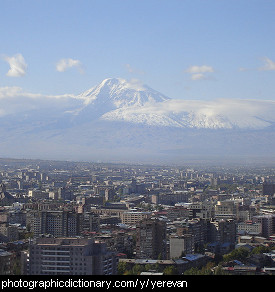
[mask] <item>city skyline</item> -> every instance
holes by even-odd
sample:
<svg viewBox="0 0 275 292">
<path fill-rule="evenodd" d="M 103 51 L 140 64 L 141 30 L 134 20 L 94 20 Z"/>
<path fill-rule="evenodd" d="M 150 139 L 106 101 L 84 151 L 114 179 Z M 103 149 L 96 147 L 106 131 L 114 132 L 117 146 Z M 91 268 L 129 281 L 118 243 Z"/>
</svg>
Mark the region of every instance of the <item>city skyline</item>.
<svg viewBox="0 0 275 292">
<path fill-rule="evenodd" d="M 0 235 L 1 241 L 0 260 L 0 274 L 8 276 L 17 275 L 73 275 L 122 275 L 179 275 L 183 276 L 194 275 L 274 275 L 274 244 L 275 216 L 274 211 L 275 167 L 256 167 L 194 167 L 186 166 L 182 167 L 139 165 L 125 165 L 28 160 L 0 159 L 0 210 Z"/>
</svg>

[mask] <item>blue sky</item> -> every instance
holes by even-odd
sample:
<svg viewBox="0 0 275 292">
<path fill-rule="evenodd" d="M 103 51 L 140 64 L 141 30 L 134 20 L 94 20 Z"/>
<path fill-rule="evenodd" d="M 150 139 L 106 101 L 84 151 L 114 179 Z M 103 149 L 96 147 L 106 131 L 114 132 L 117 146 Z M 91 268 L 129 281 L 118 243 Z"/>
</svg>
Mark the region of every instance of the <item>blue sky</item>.
<svg viewBox="0 0 275 292">
<path fill-rule="evenodd" d="M 129 79 L 135 78 L 170 97 L 178 99 L 204 99 L 208 100 L 220 98 L 255 99 L 275 100 L 275 1 L 265 0 L 113 0 L 0 0 L 0 87 L 20 87 L 26 92 L 56 95 L 63 94 L 78 94 L 96 85 L 105 78 L 118 77 Z"/>
</svg>

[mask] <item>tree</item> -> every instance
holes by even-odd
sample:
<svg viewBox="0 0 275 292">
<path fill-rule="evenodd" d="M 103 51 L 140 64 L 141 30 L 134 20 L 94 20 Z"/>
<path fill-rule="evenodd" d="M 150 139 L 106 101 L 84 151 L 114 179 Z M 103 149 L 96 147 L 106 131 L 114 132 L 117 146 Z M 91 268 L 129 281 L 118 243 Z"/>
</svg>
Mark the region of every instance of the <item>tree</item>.
<svg viewBox="0 0 275 292">
<path fill-rule="evenodd" d="M 261 245 L 256 247 L 251 251 L 251 254 L 258 254 L 267 253 L 271 251 L 272 249 L 270 247 Z"/>
<path fill-rule="evenodd" d="M 228 275 L 228 273 L 227 272 L 223 270 L 221 265 L 219 265 L 216 269 L 215 267 L 214 274 L 215 275 Z"/>
<path fill-rule="evenodd" d="M 200 272 L 198 268 L 195 268 L 194 267 L 190 268 L 190 269 L 185 271 L 184 274 L 185 275 L 200 275 Z"/>
<path fill-rule="evenodd" d="M 146 270 L 144 266 L 143 265 L 139 265 L 138 264 L 134 265 L 132 269 L 132 273 L 135 275 L 139 275 L 140 273 L 145 271 Z"/>
<path fill-rule="evenodd" d="M 170 266 L 166 267 L 163 271 L 164 275 L 177 275 L 178 273 L 177 268 L 176 270 L 175 266 Z"/>
<path fill-rule="evenodd" d="M 119 262 L 118 264 L 117 271 L 118 269 L 118 274 L 122 275 L 130 271 L 131 269 L 128 263 L 124 262 Z"/>
<path fill-rule="evenodd" d="M 249 255 L 249 250 L 246 248 L 241 248 L 243 247 L 235 249 L 232 252 L 223 256 L 223 260 L 226 262 L 234 260 L 244 261 Z"/>
</svg>

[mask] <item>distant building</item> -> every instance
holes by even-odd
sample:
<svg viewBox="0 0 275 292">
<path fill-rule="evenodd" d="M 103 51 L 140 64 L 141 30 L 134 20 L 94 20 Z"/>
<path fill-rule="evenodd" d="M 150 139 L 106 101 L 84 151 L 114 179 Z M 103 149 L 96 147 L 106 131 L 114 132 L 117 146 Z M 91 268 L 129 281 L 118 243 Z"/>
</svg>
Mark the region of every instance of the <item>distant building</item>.
<svg viewBox="0 0 275 292">
<path fill-rule="evenodd" d="M 28 197 L 34 198 L 37 199 L 48 199 L 50 195 L 49 192 L 44 191 L 35 189 L 36 190 L 29 190 L 28 193 Z"/>
<path fill-rule="evenodd" d="M 12 204 L 17 201 L 16 200 L 10 193 L 6 191 L 6 187 L 5 184 L 1 183 L 0 186 L 0 205 L 4 206 L 8 205 L 12 205 Z"/>
<path fill-rule="evenodd" d="M 150 217 L 152 213 L 150 212 L 144 212 L 134 211 L 130 211 L 128 212 L 124 212 L 121 217 L 122 221 L 123 224 L 128 225 L 134 225 L 141 221 L 142 220 Z"/>
<path fill-rule="evenodd" d="M 238 206 L 234 201 L 230 200 L 227 200 L 223 201 L 218 201 L 215 207 L 215 218 L 220 219 L 236 219 L 238 215 Z"/>
<path fill-rule="evenodd" d="M 91 212 L 87 212 L 83 214 L 84 218 L 83 223 L 83 230 L 90 232 L 98 232 L 100 229 L 100 218 L 99 214 L 95 214 Z"/>
<path fill-rule="evenodd" d="M 218 241 L 224 243 L 226 242 L 235 243 L 236 239 L 236 224 L 234 220 L 228 219 L 229 220 L 220 219 L 222 220 L 217 220 L 210 222 L 210 223 L 212 227 L 212 239 L 215 239 L 211 241 Z"/>
<path fill-rule="evenodd" d="M 272 196 L 275 194 L 275 182 L 264 182 L 263 185 L 263 195 Z"/>
<path fill-rule="evenodd" d="M 153 204 L 157 204 L 172 205 L 173 207 L 176 203 L 183 202 L 188 202 L 188 199 L 190 196 L 188 192 L 176 192 L 174 193 L 168 194 L 164 193 L 152 195 L 152 202 Z"/>
<path fill-rule="evenodd" d="M 189 218 L 189 209 L 187 207 L 183 206 L 175 206 L 166 210 L 166 215 L 168 219 L 172 220 L 176 220 L 178 218 Z"/>
<path fill-rule="evenodd" d="M 73 237 L 81 234 L 83 227 L 83 215 L 75 212 L 67 211 L 40 211 L 32 213 L 32 225 L 33 223 L 32 229 L 36 238 L 42 234 L 49 234 L 58 237 L 62 237 L 64 236 L 69 237 Z"/>
<path fill-rule="evenodd" d="M 176 231 L 177 235 L 181 237 L 182 236 L 188 234 L 192 234 L 195 247 L 196 248 L 202 247 L 206 242 L 207 240 L 207 223 L 205 220 L 197 219 L 193 219 L 191 220 L 185 220 L 177 222 L 178 221 L 173 222 L 175 223 Z M 191 253 L 193 252 L 188 252 Z"/>
<path fill-rule="evenodd" d="M 111 201 L 113 200 L 115 196 L 115 192 L 113 188 L 106 188 L 105 191 L 105 201 Z"/>
<path fill-rule="evenodd" d="M 167 253 L 166 229 L 166 223 L 158 219 L 145 219 L 139 222 L 136 227 L 136 234 L 137 238 L 136 247 L 136 258 L 143 259 L 147 258 L 150 259 L 156 259 L 160 257 L 163 259 L 166 259 Z"/>
<path fill-rule="evenodd" d="M 0 252 L 0 275 L 10 275 L 11 273 L 11 269 L 12 253 L 6 251 L 1 249 Z"/>
<path fill-rule="evenodd" d="M 10 224 L 6 222 L 2 222 L 1 224 L 0 222 L 0 241 L 5 242 L 9 242 L 18 240 L 19 238 L 18 226 L 14 224 Z"/>
<path fill-rule="evenodd" d="M 181 236 L 171 236 L 170 239 L 170 257 L 171 259 L 175 258 L 179 258 L 186 254 L 193 254 L 195 250 L 194 237 L 192 234 L 185 234 Z"/>
<path fill-rule="evenodd" d="M 45 237 L 43 238 L 38 238 L 30 244 L 29 251 L 22 253 L 22 258 L 21 273 L 24 275 L 109 275 L 116 274 L 117 268 L 117 260 L 114 254 L 107 249 L 105 243 L 96 242 L 92 239 L 84 238 L 55 238 Z"/>
<path fill-rule="evenodd" d="M 245 221 L 247 222 L 243 222 L 237 223 L 237 233 L 240 234 L 258 235 L 262 234 L 262 224 L 260 223 L 249 221 Z"/>
<path fill-rule="evenodd" d="M 210 202 L 195 202 L 197 203 L 193 203 L 189 204 L 188 208 L 189 210 L 189 217 L 190 219 L 193 218 L 210 219 L 214 217 L 214 207 L 212 203 Z"/>
<path fill-rule="evenodd" d="M 268 215 L 264 215 L 254 216 L 252 219 L 252 221 L 256 223 L 260 223 L 262 227 L 262 236 L 266 238 L 270 237 L 270 236 L 275 234 L 275 214 L 272 214 Z"/>
</svg>

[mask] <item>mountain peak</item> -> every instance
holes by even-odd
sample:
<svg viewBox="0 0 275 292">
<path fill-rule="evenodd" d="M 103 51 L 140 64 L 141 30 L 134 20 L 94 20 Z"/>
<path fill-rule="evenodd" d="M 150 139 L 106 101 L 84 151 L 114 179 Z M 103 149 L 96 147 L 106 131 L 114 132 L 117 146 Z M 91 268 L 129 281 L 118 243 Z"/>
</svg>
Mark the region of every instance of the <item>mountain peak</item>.
<svg viewBox="0 0 275 292">
<path fill-rule="evenodd" d="M 170 99 L 162 94 L 143 84 L 139 80 L 135 79 L 128 80 L 121 78 L 108 78 L 103 80 L 100 84 L 86 91 L 78 96 L 85 99 L 85 104 L 90 104 L 101 103 L 108 104 L 112 103 L 114 106 L 114 108 L 118 108 L 127 106 L 141 106 L 145 104 L 151 103 L 160 102 Z"/>
</svg>

